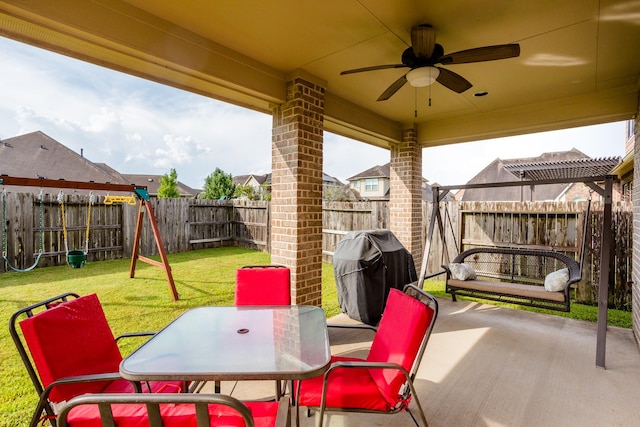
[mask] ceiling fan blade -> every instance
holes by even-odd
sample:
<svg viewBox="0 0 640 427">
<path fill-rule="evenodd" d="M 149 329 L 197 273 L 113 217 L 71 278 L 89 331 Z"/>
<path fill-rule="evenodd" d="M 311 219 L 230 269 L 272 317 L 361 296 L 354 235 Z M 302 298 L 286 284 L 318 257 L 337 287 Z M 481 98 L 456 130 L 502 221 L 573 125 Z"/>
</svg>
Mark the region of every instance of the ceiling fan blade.
<svg viewBox="0 0 640 427">
<path fill-rule="evenodd" d="M 438 77 L 436 81 L 444 86 L 457 93 L 461 93 L 467 90 L 472 87 L 472 84 L 463 77 L 458 74 L 446 69 L 442 68 L 438 68 L 440 72 Z"/>
<path fill-rule="evenodd" d="M 488 46 L 460 51 L 442 56 L 439 62 L 444 65 L 479 62 L 505 59 L 520 56 L 520 48 L 519 44 L 506 44 L 502 45 Z"/>
<path fill-rule="evenodd" d="M 388 99 L 393 95 L 407 82 L 406 76 L 407 75 L 403 76 L 398 79 L 393 83 L 381 94 L 377 100 L 378 101 L 383 101 Z"/>
<path fill-rule="evenodd" d="M 396 68 L 405 68 L 408 66 L 404 64 L 388 64 L 386 65 L 382 65 L 372 66 L 355 69 L 343 71 L 339 74 L 342 75 L 351 74 L 355 73 L 378 70 Z"/>
<path fill-rule="evenodd" d="M 423 25 L 415 26 L 411 28 L 411 39 L 413 51 L 418 58 L 430 58 L 434 49 L 436 36 L 434 28 L 430 25 L 424 23 Z"/>
</svg>

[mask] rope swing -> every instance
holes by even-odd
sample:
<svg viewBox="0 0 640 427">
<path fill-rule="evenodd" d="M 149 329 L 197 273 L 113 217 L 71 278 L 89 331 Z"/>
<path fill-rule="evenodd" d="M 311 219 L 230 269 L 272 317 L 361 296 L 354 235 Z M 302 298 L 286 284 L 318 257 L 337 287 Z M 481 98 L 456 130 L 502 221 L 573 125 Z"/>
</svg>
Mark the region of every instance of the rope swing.
<svg viewBox="0 0 640 427">
<path fill-rule="evenodd" d="M 43 254 L 43 192 L 41 189 L 39 196 L 40 207 L 39 212 L 39 252 L 33 264 L 25 269 L 20 269 L 12 265 L 8 258 L 8 223 L 6 211 L 6 189 L 3 187 L 2 198 L 2 257 L 7 267 L 16 272 L 27 272 L 35 268 L 39 262 Z"/>
</svg>

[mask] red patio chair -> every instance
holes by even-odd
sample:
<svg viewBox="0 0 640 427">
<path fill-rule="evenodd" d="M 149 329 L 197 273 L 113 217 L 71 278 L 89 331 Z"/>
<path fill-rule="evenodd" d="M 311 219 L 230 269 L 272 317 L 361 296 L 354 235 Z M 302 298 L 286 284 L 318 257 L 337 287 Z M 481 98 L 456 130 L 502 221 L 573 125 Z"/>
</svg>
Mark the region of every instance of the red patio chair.
<svg viewBox="0 0 640 427">
<path fill-rule="evenodd" d="M 310 379 L 296 382 L 296 419 L 299 419 L 298 410 L 299 406 L 306 406 L 311 409 L 319 411 L 318 425 L 322 426 L 324 411 L 369 412 L 394 414 L 406 409 L 417 426 L 417 421 L 409 409 L 410 398 L 416 394 L 413 382 L 438 313 L 438 304 L 433 296 L 412 285 L 407 285 L 404 293 L 397 289 L 391 289 L 382 317 L 376 332 L 367 359 L 348 357 L 332 356 L 331 364 L 326 374 Z M 422 423 L 426 426 L 427 422 L 418 398 L 415 399 Z M 365 325 L 350 325 L 361 327 L 369 327 Z"/>
<path fill-rule="evenodd" d="M 87 394 L 73 398 L 62 408 L 58 417 L 58 427 L 189 427 L 193 426 L 204 427 L 216 426 L 233 427 L 290 427 L 289 400 L 285 398 L 275 402 L 242 402 L 230 396 L 215 394 L 172 393 L 170 394 Z"/>
<path fill-rule="evenodd" d="M 108 324 L 100 303 L 95 294 L 80 297 L 76 294 L 66 293 L 31 305 L 20 310 L 13 314 L 10 320 L 10 332 L 30 378 L 39 396 L 39 401 L 30 424 L 34 427 L 42 417 L 47 417 L 55 424 L 55 413 L 60 404 L 76 396 L 87 393 L 177 392 L 187 385 L 179 382 L 150 382 L 142 384 L 132 383 L 119 377 L 119 367 L 122 357 L 117 342 Z M 153 333 L 132 333 L 121 336 L 145 336 Z M 18 333 L 16 324 L 19 324 L 22 334 Z"/>
<path fill-rule="evenodd" d="M 236 272 L 236 285 L 234 302 L 236 306 L 286 305 L 291 305 L 290 275 L 290 271 L 287 267 L 276 265 L 254 265 L 239 268 Z M 276 398 L 278 398 L 283 394 L 282 385 L 279 381 L 276 381 Z M 216 384 L 216 391 L 220 385 Z"/>
<path fill-rule="evenodd" d="M 274 265 L 265 265 L 263 266 L 246 266 L 237 270 L 236 275 L 235 305 L 239 306 L 258 305 L 291 305 L 290 271 L 287 267 Z"/>
</svg>

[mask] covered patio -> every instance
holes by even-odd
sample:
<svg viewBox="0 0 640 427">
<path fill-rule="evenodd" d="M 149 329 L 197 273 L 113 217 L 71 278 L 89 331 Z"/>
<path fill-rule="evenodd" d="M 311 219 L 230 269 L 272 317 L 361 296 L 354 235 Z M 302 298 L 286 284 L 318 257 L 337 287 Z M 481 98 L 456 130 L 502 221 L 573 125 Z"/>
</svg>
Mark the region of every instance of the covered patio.
<svg viewBox="0 0 640 427">
<path fill-rule="evenodd" d="M 631 119 L 639 113 L 640 5 L 636 0 L 524 1 L 487 2 L 342 0 L 302 2 L 296 0 L 235 2 L 132 0 L 21 0 L 0 2 L 0 35 L 90 62 L 266 113 L 273 116 L 272 149 L 272 262 L 290 267 L 294 304 L 321 304 L 323 132 L 327 131 L 389 149 L 391 165 L 391 228 L 420 265 L 423 248 L 421 207 L 422 157 L 429 147 Z M 629 331 L 609 330 L 608 371 L 594 369 L 595 325 L 465 303 L 451 306 L 446 300 L 420 376 L 419 386 L 431 425 L 627 425 L 635 422 L 640 364 L 637 344 Z M 449 54 L 485 46 L 518 44 L 520 56 L 478 63 L 436 64 L 442 75 L 459 74 L 473 86 L 458 93 L 444 79 L 420 88 L 405 82 L 409 66 L 402 62 L 402 53 L 412 45 L 412 26 L 431 24 L 437 43 Z M 640 337 L 640 257 L 633 256 L 634 332 Z M 342 76 L 344 70 L 390 64 L 399 66 Z M 397 89 L 386 101 L 375 100 L 391 88 Z M 634 191 L 634 206 L 640 207 L 640 192 Z M 640 252 L 640 239 L 633 246 Z M 640 131 L 636 121 L 636 140 Z"/>
<path fill-rule="evenodd" d="M 440 313 L 419 370 L 415 384 L 430 427 L 463 426 L 497 427 L 508 426 L 630 426 L 638 423 L 637 403 L 640 398 L 640 353 L 630 329 L 608 328 L 608 350 L 610 357 L 607 371 L 593 368 L 596 327 L 593 323 L 463 301 L 454 302 L 440 297 Z M 413 425 L 409 414 L 383 415 L 329 413 L 328 425 L 356 427 L 404 425 Z M 371 334 L 335 329 L 330 331 L 333 353 L 365 356 Z M 239 397 L 259 397 L 273 392 L 271 382 L 259 383 L 237 383 L 232 394 Z M 307 418 L 305 408 L 300 408 L 301 427 L 314 427 L 315 416 Z M 344 314 L 331 319 L 328 323 L 353 323 Z M 234 385 L 223 383 L 223 392 L 229 392 Z"/>
</svg>

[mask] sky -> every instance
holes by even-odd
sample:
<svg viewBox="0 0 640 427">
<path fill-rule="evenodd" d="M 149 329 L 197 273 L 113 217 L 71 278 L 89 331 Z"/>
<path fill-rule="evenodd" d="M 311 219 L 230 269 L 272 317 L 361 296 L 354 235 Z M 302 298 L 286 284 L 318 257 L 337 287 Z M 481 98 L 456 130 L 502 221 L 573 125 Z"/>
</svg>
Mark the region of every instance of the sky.
<svg viewBox="0 0 640 427">
<path fill-rule="evenodd" d="M 233 175 L 262 174 L 271 172 L 271 116 L 165 86 L 60 55 L 5 38 L 0 36 L 0 140 L 36 131 L 41 131 L 76 152 L 83 150 L 84 156 L 92 162 L 105 163 L 121 173 L 163 175 L 176 168 L 178 180 L 193 188 L 202 188 L 205 178 L 217 168 Z M 624 156 L 625 123 L 617 122 L 608 124 L 423 149 L 423 175 L 429 182 L 444 185 L 464 184 L 496 158 L 507 159 L 538 156 L 545 152 L 570 150 L 575 147 L 591 157 Z M 346 183 L 346 179 L 377 165 L 384 165 L 390 161 L 389 151 L 330 133 L 324 133 L 323 171 Z"/>
</svg>

